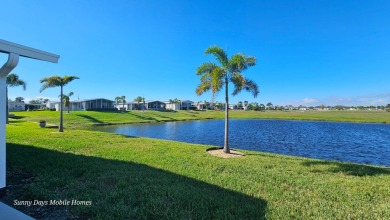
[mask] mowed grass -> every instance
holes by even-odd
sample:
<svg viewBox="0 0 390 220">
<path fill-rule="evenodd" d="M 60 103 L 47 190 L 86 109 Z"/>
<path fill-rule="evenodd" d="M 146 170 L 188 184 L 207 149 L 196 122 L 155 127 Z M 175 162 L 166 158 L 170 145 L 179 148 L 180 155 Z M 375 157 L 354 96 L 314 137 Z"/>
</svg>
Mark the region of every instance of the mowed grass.
<svg viewBox="0 0 390 220">
<path fill-rule="evenodd" d="M 325 161 L 247 151 L 243 151 L 247 155 L 239 158 L 224 159 L 211 156 L 205 150 L 212 146 L 199 145 L 153 139 L 133 137 L 83 130 L 67 129 L 62 134 L 53 129 L 42 129 L 34 122 L 24 122 L 20 119 L 11 122 L 7 127 L 7 162 L 10 190 L 21 190 L 20 197 L 6 198 L 9 205 L 14 199 L 63 200 L 92 200 L 92 206 L 72 206 L 60 207 L 68 210 L 62 212 L 72 217 L 106 219 L 390 219 L 390 169 L 388 168 Z M 92 113 L 90 116 L 103 121 L 103 113 Z M 30 214 L 36 217 L 45 217 L 33 211 Z M 26 113 L 26 119 L 32 115 L 41 113 Z M 76 116 L 72 113 L 65 120 Z"/>
<path fill-rule="evenodd" d="M 78 128 L 89 127 L 93 125 L 106 124 L 117 124 L 134 123 L 155 122 L 189 120 L 216 119 L 220 119 L 224 118 L 224 111 L 209 111 L 180 111 L 174 112 L 152 111 L 128 111 L 124 113 L 116 112 L 75 111 L 72 111 L 70 114 L 64 113 L 64 122 L 65 128 Z M 230 118 L 247 118 L 270 119 L 299 120 L 335 121 L 372 123 L 390 123 L 390 112 L 382 111 L 296 111 L 267 111 L 263 112 L 235 110 L 230 112 Z M 59 125 L 59 112 L 45 111 L 34 111 L 30 112 L 14 112 L 17 119 L 13 121 L 32 121 L 37 122 L 40 120 L 46 120 L 48 124 Z"/>
</svg>

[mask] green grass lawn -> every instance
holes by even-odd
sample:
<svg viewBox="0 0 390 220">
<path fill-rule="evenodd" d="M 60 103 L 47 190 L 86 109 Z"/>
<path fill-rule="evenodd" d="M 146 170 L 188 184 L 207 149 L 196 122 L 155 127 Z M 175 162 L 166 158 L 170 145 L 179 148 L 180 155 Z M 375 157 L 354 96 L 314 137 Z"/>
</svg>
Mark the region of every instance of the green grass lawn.
<svg viewBox="0 0 390 220">
<path fill-rule="evenodd" d="M 224 111 L 183 111 L 171 112 L 149 111 L 142 112 L 140 111 L 129 111 L 125 113 L 115 112 L 74 111 L 69 114 L 64 113 L 64 125 L 68 128 L 81 128 L 99 124 L 113 124 L 130 123 L 153 122 L 185 120 L 194 120 L 224 118 Z M 390 112 L 382 111 L 307 111 L 303 112 L 297 111 L 267 111 L 263 112 L 249 111 L 230 111 L 230 118 L 248 118 L 271 119 L 311 120 L 328 121 L 362 122 L 371 123 L 390 123 Z M 32 112 L 18 112 L 14 113 L 18 120 L 14 121 L 32 121 L 37 122 L 40 120 L 45 120 L 50 124 L 59 124 L 59 112 L 49 111 L 34 111 Z"/>
<path fill-rule="evenodd" d="M 239 158 L 225 159 L 214 157 L 206 153 L 208 146 L 145 138 L 133 137 L 78 129 L 98 123 L 125 123 L 152 121 L 181 120 L 224 117 L 222 113 L 217 111 L 199 112 L 180 111 L 176 113 L 146 112 L 111 113 L 93 112 L 75 112 L 65 116 L 66 132 L 60 133 L 55 129 L 46 129 L 38 128 L 37 121 L 43 118 L 53 124 L 57 123 L 58 112 L 32 112 L 16 113 L 18 119 L 13 119 L 7 127 L 7 144 L 8 194 L 1 200 L 12 206 L 13 200 L 69 200 L 92 201 L 92 206 L 51 206 L 15 207 L 37 218 L 55 218 L 59 216 L 87 218 L 112 219 L 305 219 L 390 219 L 390 168 L 378 167 L 303 158 L 248 151 L 242 151 L 247 155 Z M 285 116 L 290 119 L 299 119 L 299 114 L 309 116 L 304 119 L 323 120 L 333 118 L 341 118 L 353 121 L 361 117 L 365 117 L 362 121 L 374 118 L 376 122 L 389 121 L 388 115 L 366 112 L 354 112 L 343 116 L 335 112 L 319 116 L 314 113 L 305 113 L 295 112 Z M 283 113 L 231 111 L 233 117 L 261 118 L 266 115 L 282 118 Z"/>
</svg>

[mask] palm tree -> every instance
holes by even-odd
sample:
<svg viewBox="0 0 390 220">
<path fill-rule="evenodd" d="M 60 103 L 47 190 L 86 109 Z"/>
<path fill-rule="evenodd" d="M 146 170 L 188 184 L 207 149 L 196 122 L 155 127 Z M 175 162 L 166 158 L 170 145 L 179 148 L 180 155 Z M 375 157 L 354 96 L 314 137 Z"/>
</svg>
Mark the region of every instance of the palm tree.
<svg viewBox="0 0 390 220">
<path fill-rule="evenodd" d="M 273 104 L 270 102 L 265 105 L 267 106 L 269 110 L 272 109 L 273 109 Z"/>
<path fill-rule="evenodd" d="M 119 96 L 115 97 L 115 102 L 116 106 L 118 106 L 121 100 L 121 98 L 122 97 Z M 119 109 L 118 108 L 118 110 L 119 110 Z"/>
<path fill-rule="evenodd" d="M 74 95 L 73 91 L 72 93 L 71 91 L 68 95 L 64 95 L 62 96 L 63 102 L 65 107 L 67 107 L 68 113 L 69 115 L 70 111 L 70 96 Z"/>
<path fill-rule="evenodd" d="M 54 76 L 48 77 L 46 77 L 40 80 L 41 83 L 44 83 L 41 88 L 40 91 L 41 92 L 48 88 L 53 87 L 60 87 L 61 89 L 60 97 L 62 97 L 63 97 L 63 87 L 67 84 L 76 79 L 79 79 L 79 77 L 75 76 L 66 76 L 62 77 L 55 75 Z M 60 101 L 60 121 L 59 132 L 63 132 L 63 99 L 61 98 Z"/>
<path fill-rule="evenodd" d="M 180 100 L 176 98 L 173 100 L 172 100 L 175 105 L 175 109 L 176 109 L 176 105 L 177 103 L 181 103 L 181 100 Z M 179 111 L 181 109 L 181 105 L 180 104 Z"/>
<path fill-rule="evenodd" d="M 24 91 L 25 89 L 26 91 L 26 83 L 22 80 L 20 80 L 18 75 L 13 73 L 12 73 L 8 75 L 6 79 L 6 114 L 6 124 L 8 124 L 9 123 L 8 118 L 9 113 L 8 98 L 8 87 L 13 87 L 22 86 Z"/>
<path fill-rule="evenodd" d="M 15 100 L 15 102 L 24 102 L 24 98 L 22 97 L 16 97 Z"/>
<path fill-rule="evenodd" d="M 264 104 L 260 104 L 260 106 L 259 104 L 260 110 L 264 111 L 265 109 L 265 105 Z"/>
<path fill-rule="evenodd" d="M 116 104 L 117 106 L 121 101 L 122 103 L 122 111 L 121 109 L 122 113 L 123 113 L 125 109 L 124 104 L 125 106 L 126 100 L 125 101 L 126 97 L 124 96 L 118 96 L 115 98 Z"/>
<path fill-rule="evenodd" d="M 174 102 L 172 101 L 174 100 L 170 99 L 168 101 L 170 105 L 169 111 L 170 109 L 172 112 L 173 108 L 172 107 Z"/>
<path fill-rule="evenodd" d="M 237 105 L 238 109 L 244 108 L 243 107 L 242 101 L 239 101 Z"/>
<path fill-rule="evenodd" d="M 138 105 L 138 111 L 140 108 L 140 102 L 142 102 L 143 98 L 140 96 L 139 96 L 134 99 L 135 103 L 136 101 Z"/>
<path fill-rule="evenodd" d="M 246 78 L 240 73 L 250 67 L 255 65 L 255 58 L 250 56 L 245 56 L 244 54 L 238 53 L 234 55 L 229 59 L 228 56 L 224 50 L 217 46 L 213 46 L 206 49 L 205 53 L 206 55 L 211 54 L 215 56 L 220 65 L 221 66 L 216 65 L 215 63 L 209 62 L 203 64 L 197 68 L 197 75 L 201 76 L 199 85 L 196 89 L 197 95 L 200 95 L 207 91 L 212 91 L 213 96 L 219 92 L 225 86 L 225 124 L 224 147 L 223 151 L 226 153 L 230 153 L 228 138 L 229 119 L 229 92 L 228 87 L 229 83 L 233 83 L 234 87 L 233 96 L 244 90 L 251 92 L 255 98 L 258 96 L 259 90 L 257 84 L 253 81 Z"/>
<path fill-rule="evenodd" d="M 246 112 L 248 105 L 248 101 L 244 101 L 244 109 Z"/>
</svg>

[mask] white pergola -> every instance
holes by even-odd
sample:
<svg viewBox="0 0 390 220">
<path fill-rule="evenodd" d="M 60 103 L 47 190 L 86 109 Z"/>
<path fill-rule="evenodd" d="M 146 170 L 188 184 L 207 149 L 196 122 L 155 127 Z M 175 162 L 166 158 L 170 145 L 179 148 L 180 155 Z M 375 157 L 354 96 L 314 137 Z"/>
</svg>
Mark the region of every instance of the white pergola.
<svg viewBox="0 0 390 220">
<path fill-rule="evenodd" d="M 20 56 L 50 62 L 57 63 L 60 56 L 25 46 L 6 41 L 0 39 L 0 52 L 8 54 L 8 59 L 6 63 L 0 68 L 0 189 L 6 187 L 6 124 L 6 102 L 9 100 L 6 100 L 6 79 L 8 74 L 17 66 Z"/>
</svg>

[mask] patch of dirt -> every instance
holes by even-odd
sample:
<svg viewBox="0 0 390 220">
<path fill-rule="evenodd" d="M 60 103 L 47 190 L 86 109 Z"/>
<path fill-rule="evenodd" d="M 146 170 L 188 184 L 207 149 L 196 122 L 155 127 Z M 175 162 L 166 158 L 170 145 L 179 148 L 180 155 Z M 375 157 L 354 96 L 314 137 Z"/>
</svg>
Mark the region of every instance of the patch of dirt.
<svg viewBox="0 0 390 220">
<path fill-rule="evenodd" d="M 215 156 L 223 158 L 232 158 L 245 156 L 246 155 L 242 153 L 234 150 L 230 150 L 230 154 L 229 152 L 228 154 L 223 152 L 223 149 L 210 149 L 206 151 L 208 152 L 208 153 L 214 156 Z"/>
</svg>

